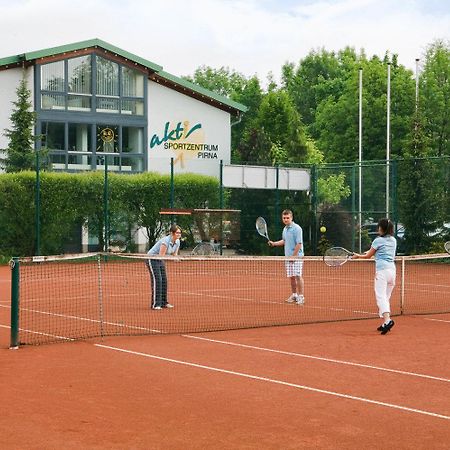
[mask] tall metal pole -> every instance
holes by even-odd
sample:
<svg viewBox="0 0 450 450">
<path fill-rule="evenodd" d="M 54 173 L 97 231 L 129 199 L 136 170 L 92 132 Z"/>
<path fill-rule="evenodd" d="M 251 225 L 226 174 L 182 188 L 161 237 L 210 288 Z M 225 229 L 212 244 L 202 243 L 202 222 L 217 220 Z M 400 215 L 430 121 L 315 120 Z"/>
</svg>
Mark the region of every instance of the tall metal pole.
<svg viewBox="0 0 450 450">
<path fill-rule="evenodd" d="M 359 161 L 358 184 L 359 197 L 358 200 L 358 210 L 359 242 L 359 253 L 362 249 L 362 241 L 361 237 L 362 225 L 362 67 L 359 70 L 359 140 L 358 163 Z"/>
<path fill-rule="evenodd" d="M 418 108 L 419 92 L 419 58 L 416 58 L 416 76 L 415 95 L 415 105 L 416 113 Z"/>
<path fill-rule="evenodd" d="M 390 202 L 390 93 L 391 85 L 390 87 L 391 81 L 391 63 L 388 63 L 387 66 L 387 125 L 386 148 L 386 217 L 389 218 Z"/>
</svg>

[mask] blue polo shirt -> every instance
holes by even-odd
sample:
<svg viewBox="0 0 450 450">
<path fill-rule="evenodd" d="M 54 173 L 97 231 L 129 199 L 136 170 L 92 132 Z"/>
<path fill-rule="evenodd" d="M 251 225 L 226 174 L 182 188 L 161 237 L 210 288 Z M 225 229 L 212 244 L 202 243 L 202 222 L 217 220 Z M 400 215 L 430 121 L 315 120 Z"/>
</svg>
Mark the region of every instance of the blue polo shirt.
<svg viewBox="0 0 450 450">
<path fill-rule="evenodd" d="M 303 236 L 302 229 L 299 225 L 294 222 L 292 222 L 289 226 L 285 226 L 283 230 L 282 237 L 284 244 L 285 256 L 304 256 L 303 245 Z M 297 244 L 302 243 L 300 250 L 297 255 L 294 255 L 294 250 Z"/>
<path fill-rule="evenodd" d="M 375 258 L 375 266 L 377 271 L 391 268 L 395 268 L 395 258 L 397 242 L 395 238 L 390 235 L 385 236 L 380 236 L 376 237 L 372 243 L 372 248 L 376 249 Z"/>
<path fill-rule="evenodd" d="M 156 242 L 152 248 L 148 251 L 148 255 L 159 255 L 161 246 L 164 245 L 168 248 L 167 249 L 166 255 L 171 255 L 175 253 L 178 249 L 180 245 L 180 239 L 176 239 L 175 243 L 171 241 L 171 235 L 167 235 Z"/>
</svg>

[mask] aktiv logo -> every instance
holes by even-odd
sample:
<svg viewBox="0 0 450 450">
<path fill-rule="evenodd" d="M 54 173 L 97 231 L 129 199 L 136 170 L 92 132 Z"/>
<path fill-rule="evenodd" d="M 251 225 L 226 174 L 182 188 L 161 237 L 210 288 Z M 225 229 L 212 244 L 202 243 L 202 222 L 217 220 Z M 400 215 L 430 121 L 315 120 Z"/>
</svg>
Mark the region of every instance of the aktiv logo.
<svg viewBox="0 0 450 450">
<path fill-rule="evenodd" d="M 150 148 L 160 145 L 169 141 L 178 141 L 187 139 L 190 136 L 197 130 L 202 129 L 202 124 L 198 123 L 191 127 L 189 127 L 189 121 L 182 122 L 178 122 L 175 128 L 170 129 L 170 122 L 166 122 L 164 129 L 163 135 L 164 136 L 160 137 L 156 134 L 153 135 L 150 141 Z"/>
</svg>

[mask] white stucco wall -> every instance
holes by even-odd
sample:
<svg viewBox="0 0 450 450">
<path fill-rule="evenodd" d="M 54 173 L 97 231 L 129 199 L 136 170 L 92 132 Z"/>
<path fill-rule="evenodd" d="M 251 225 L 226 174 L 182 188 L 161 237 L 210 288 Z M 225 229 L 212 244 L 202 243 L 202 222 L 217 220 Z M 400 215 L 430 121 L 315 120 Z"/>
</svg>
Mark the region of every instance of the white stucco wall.
<svg viewBox="0 0 450 450">
<path fill-rule="evenodd" d="M 197 100 L 152 81 L 149 81 L 148 90 L 148 142 L 146 147 L 148 154 L 148 170 L 163 173 L 170 173 L 170 159 L 174 157 L 174 167 L 175 173 L 181 173 L 192 172 L 219 177 L 221 159 L 225 165 L 230 162 L 231 145 L 230 114 L 215 107 Z M 192 127 L 196 127 L 191 134 L 187 136 Z"/>
<path fill-rule="evenodd" d="M 0 71 L 0 148 L 4 148 L 8 146 L 8 139 L 3 134 L 5 130 L 11 128 L 10 116 L 15 106 L 11 103 L 17 100 L 16 90 L 23 76 L 23 68 L 13 68 Z M 34 69 L 31 67 L 26 70 L 26 79 L 28 84 L 28 88 L 31 92 L 30 100 L 32 104 L 32 109 L 34 109 Z"/>
</svg>

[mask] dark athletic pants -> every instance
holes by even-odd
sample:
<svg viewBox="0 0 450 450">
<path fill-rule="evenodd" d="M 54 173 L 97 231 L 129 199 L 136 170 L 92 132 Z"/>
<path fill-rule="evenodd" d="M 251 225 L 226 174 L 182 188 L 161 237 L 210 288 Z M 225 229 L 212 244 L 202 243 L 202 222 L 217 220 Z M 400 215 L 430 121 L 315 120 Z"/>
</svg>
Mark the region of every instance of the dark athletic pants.
<svg viewBox="0 0 450 450">
<path fill-rule="evenodd" d="M 165 265 L 163 260 L 151 259 L 147 261 L 147 267 L 149 271 L 152 289 L 152 298 L 151 307 L 153 308 L 158 306 L 163 308 L 167 303 L 167 277 Z"/>
</svg>

